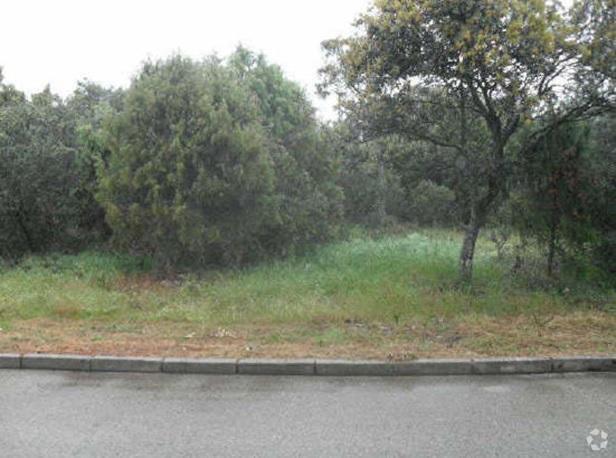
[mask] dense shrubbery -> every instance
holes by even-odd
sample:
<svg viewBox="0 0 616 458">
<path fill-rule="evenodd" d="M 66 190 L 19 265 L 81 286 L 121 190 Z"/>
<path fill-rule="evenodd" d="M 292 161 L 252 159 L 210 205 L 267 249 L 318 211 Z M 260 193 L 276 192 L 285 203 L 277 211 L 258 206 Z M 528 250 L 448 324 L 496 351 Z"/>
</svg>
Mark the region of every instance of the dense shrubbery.
<svg viewBox="0 0 616 458">
<path fill-rule="evenodd" d="M 424 226 L 470 227 L 478 200 L 486 190 L 485 175 L 490 162 L 482 149 L 486 131 L 472 117 L 468 119 L 468 131 L 478 138 L 473 161 L 453 147 L 389 132 L 379 135 L 379 110 L 366 118 L 351 115 L 333 124 L 319 124 L 303 91 L 265 58 L 240 48 L 225 61 L 213 57 L 198 62 L 179 56 L 145 64 L 126 91 L 107 89 L 85 81 L 64 101 L 47 90 L 29 97 L 0 81 L 0 258 L 15 259 L 29 253 L 76 250 L 108 240 L 119 250 L 152 258 L 159 267 L 237 265 L 295 253 L 336 236 L 344 222 L 382 228 L 395 221 Z M 498 194 L 481 223 L 491 227 L 500 250 L 514 234 L 523 240 L 532 240 L 544 250 L 549 274 L 565 261 L 580 262 L 613 274 L 616 263 L 616 119 L 606 110 L 595 116 L 566 122 L 541 131 L 541 120 L 527 123 L 508 145 Z M 440 91 L 425 91 L 424 97 L 441 97 Z M 522 147 L 527 138 L 534 135 L 531 149 Z"/>
<path fill-rule="evenodd" d="M 588 200 L 589 204 L 589 222 L 594 231 L 591 245 L 593 256 L 599 267 L 616 275 L 616 116 L 612 114 L 590 121 L 589 146 L 589 154 L 585 161 L 585 166 L 581 172 L 583 176 L 590 195 Z"/>
<path fill-rule="evenodd" d="M 328 238 L 338 222 L 340 194 L 334 183 L 334 167 L 321 145 L 320 135 L 311 107 L 298 87 L 284 79 L 279 69 L 241 48 L 225 63 L 213 58 L 198 63 L 179 56 L 145 65 L 127 92 L 123 108 L 104 128 L 104 144 L 110 155 L 101 170 L 99 200 L 106 210 L 108 221 L 114 231 L 113 240 L 125 249 L 151 255 L 162 265 L 193 264 L 240 264 L 301 249 L 307 244 Z"/>
<path fill-rule="evenodd" d="M 92 193 L 96 179 L 89 159 L 82 149 L 79 134 L 80 118 L 72 107 L 47 90 L 28 99 L 21 93 L 10 86 L 2 85 L 0 76 L 0 257 L 14 259 L 27 252 L 37 253 L 53 250 L 74 250 L 94 241 L 104 232 L 103 216 L 93 197 Z"/>
</svg>

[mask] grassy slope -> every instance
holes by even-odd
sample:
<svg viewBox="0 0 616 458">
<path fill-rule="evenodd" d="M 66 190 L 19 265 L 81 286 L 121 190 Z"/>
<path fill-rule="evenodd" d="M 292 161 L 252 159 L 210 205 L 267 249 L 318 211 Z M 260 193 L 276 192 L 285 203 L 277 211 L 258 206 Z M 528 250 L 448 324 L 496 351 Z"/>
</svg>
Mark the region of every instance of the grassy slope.
<svg viewBox="0 0 616 458">
<path fill-rule="evenodd" d="M 454 289 L 459 237 L 451 232 L 433 231 L 375 240 L 360 238 L 323 247 L 309 257 L 271 263 L 239 272 L 208 272 L 201 279 L 187 277 L 174 281 L 157 281 L 130 258 L 98 253 L 29 259 L 17 267 L 0 273 L 0 350 L 49 350 L 91 352 L 246 355 L 300 355 L 391 356 L 397 358 L 431 355 L 468 355 L 614 352 L 616 348 L 616 315 L 610 308 L 615 299 L 613 290 L 594 291 L 580 285 L 547 289 L 529 288 L 530 278 L 512 278 L 505 264 L 497 262 L 488 242 L 480 241 L 473 290 Z"/>
</svg>

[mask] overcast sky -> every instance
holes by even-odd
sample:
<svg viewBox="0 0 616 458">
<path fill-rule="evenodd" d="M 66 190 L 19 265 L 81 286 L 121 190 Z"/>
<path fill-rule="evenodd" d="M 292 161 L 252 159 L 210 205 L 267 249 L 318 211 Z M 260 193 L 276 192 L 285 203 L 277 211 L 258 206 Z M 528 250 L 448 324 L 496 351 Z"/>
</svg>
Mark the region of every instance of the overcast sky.
<svg viewBox="0 0 616 458">
<path fill-rule="evenodd" d="M 326 39 L 348 34 L 353 20 L 369 6 L 371 0 L 200 0 L 10 0 L 2 3 L 0 33 L 0 61 L 6 81 L 29 93 L 40 91 L 49 82 L 53 91 L 65 96 L 73 90 L 77 81 L 84 78 L 106 85 L 126 86 L 145 58 L 165 57 L 177 50 L 196 59 L 214 52 L 221 56 L 228 55 L 239 42 L 256 51 L 265 53 L 272 62 L 281 66 L 288 77 L 300 83 L 312 98 L 322 116 L 330 119 L 333 115 L 332 102 L 321 101 L 314 93 L 318 70 L 324 60 L 319 44 Z"/>
</svg>

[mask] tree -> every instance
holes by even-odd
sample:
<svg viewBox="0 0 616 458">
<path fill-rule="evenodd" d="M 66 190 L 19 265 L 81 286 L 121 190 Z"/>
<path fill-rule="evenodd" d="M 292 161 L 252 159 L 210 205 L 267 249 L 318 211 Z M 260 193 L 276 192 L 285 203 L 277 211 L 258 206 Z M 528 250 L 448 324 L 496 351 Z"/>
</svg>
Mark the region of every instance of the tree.
<svg viewBox="0 0 616 458">
<path fill-rule="evenodd" d="M 572 5 L 570 16 L 575 28 L 575 38 L 580 54 L 580 66 L 575 76 L 579 91 L 583 97 L 593 97 L 605 99 L 611 109 L 615 108 L 613 97 L 614 87 L 616 83 L 616 47 L 614 43 L 616 39 L 616 0 L 578 0 Z"/>
<path fill-rule="evenodd" d="M 589 204 L 588 212 L 591 224 L 596 236 L 591 239 L 592 257 L 598 266 L 612 275 L 616 274 L 616 207 L 614 203 L 616 199 L 616 114 L 612 113 L 590 121 L 590 137 L 589 154 L 587 158 L 588 165 L 583 172 L 583 178 L 590 188 L 590 194 L 587 200 Z"/>
<path fill-rule="evenodd" d="M 519 164 L 518 198 L 514 206 L 515 217 L 513 222 L 524 234 L 533 236 L 547 248 L 547 274 L 553 276 L 557 251 L 564 250 L 561 242 L 564 237 L 578 246 L 590 240 L 590 199 L 592 192 L 592 185 L 583 176 L 587 166 L 589 142 L 589 131 L 586 125 L 578 123 L 567 123 L 546 133 L 539 142 L 535 143 L 533 149 L 524 152 Z"/>
<path fill-rule="evenodd" d="M 470 281 L 476 240 L 490 212 L 506 190 L 513 138 L 522 126 L 549 117 L 550 123 L 537 124 L 548 130 L 563 122 L 589 113 L 593 108 L 611 103 L 614 93 L 604 84 L 608 77 L 594 72 L 593 88 L 602 90 L 586 91 L 586 98 L 565 98 L 568 85 L 575 87 L 575 74 L 588 69 L 583 56 L 592 50 L 575 41 L 579 30 L 554 4 L 542 1 L 522 2 L 471 0 L 381 0 L 355 23 L 360 32 L 352 37 L 327 41 L 324 46 L 330 61 L 322 70 L 324 77 L 323 88 L 337 93 L 342 109 L 348 113 L 361 112 L 368 100 L 371 107 L 379 107 L 372 124 L 377 132 L 397 132 L 412 139 L 426 141 L 450 150 L 455 154 L 465 179 L 463 184 L 468 197 L 465 233 L 459 260 L 461 280 Z M 536 136 L 530 136 L 529 143 L 536 141 Z M 560 104 L 558 100 L 567 100 L 568 104 Z"/>
</svg>

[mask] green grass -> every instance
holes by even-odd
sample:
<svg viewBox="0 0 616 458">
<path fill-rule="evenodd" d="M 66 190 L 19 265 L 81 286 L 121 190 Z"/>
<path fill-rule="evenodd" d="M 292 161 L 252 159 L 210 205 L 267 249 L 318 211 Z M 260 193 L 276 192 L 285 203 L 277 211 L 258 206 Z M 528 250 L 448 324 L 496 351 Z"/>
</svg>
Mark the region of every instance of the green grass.
<svg viewBox="0 0 616 458">
<path fill-rule="evenodd" d="M 433 230 L 375 239 L 359 236 L 347 241 L 324 246 L 304 257 L 268 263 L 240 271 L 215 271 L 181 277 L 180 281 L 154 281 L 149 273 L 150 266 L 142 260 L 107 253 L 89 252 L 74 256 L 50 256 L 29 258 L 16 267 L 0 269 L 0 327 L 9 328 L 13 321 L 37 318 L 64 319 L 116 323 L 196 323 L 208 326 L 262 325 L 359 322 L 392 324 L 398 326 L 412 322 L 478 316 L 548 315 L 590 309 L 614 302 L 615 292 L 606 288 L 599 290 L 573 282 L 566 288 L 559 284 L 544 288 L 530 287 L 527 276 L 511 277 L 509 269 L 510 264 L 497 261 L 490 241 L 480 240 L 476 257 L 473 288 L 456 288 L 459 233 Z M 335 328 L 314 336 L 317 341 L 336 342 L 344 338 Z"/>
</svg>

